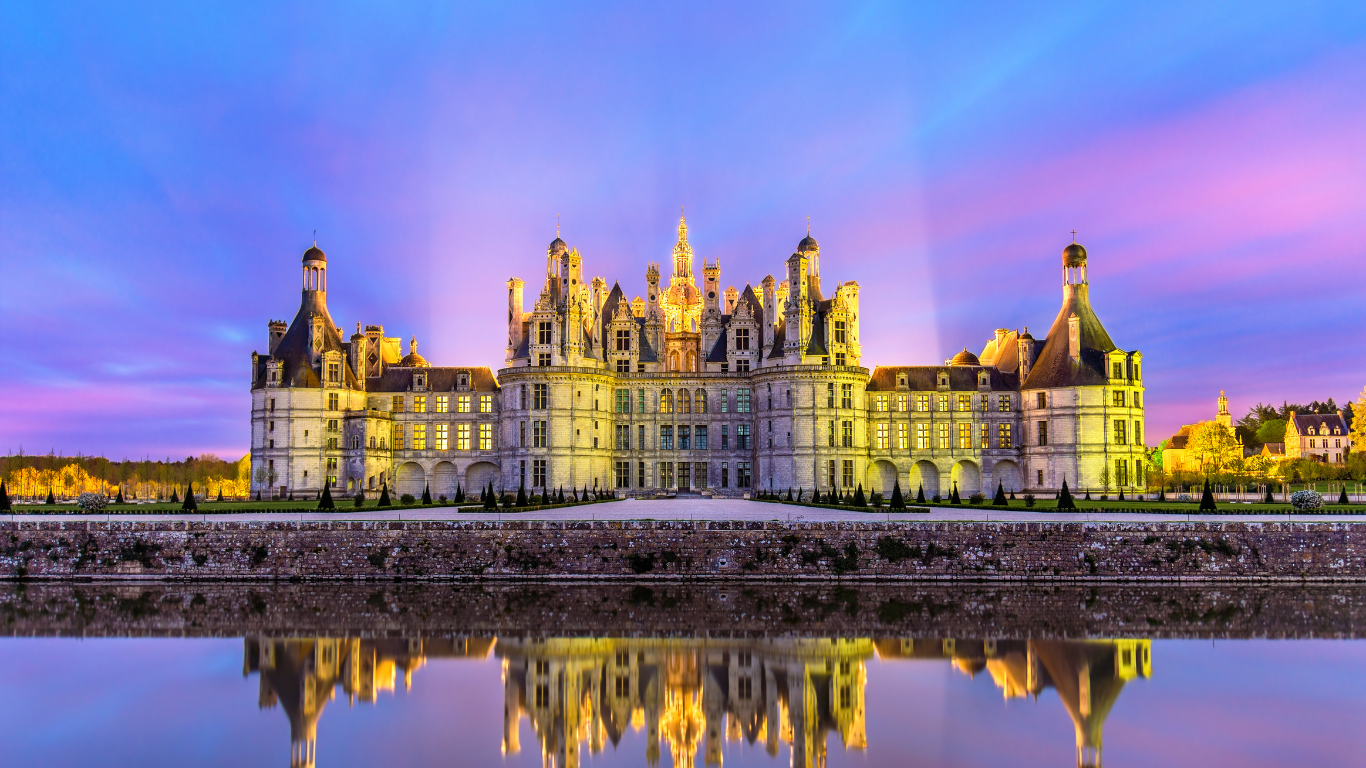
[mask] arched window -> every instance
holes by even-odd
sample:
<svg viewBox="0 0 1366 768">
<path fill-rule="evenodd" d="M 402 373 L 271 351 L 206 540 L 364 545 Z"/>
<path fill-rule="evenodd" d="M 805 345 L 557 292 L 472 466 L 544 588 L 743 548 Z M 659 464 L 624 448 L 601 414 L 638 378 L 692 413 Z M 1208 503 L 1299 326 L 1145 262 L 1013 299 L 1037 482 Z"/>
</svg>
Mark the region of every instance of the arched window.
<svg viewBox="0 0 1366 768">
<path fill-rule="evenodd" d="M 698 413 L 707 413 L 707 398 L 705 390 L 701 389 L 697 389 L 694 397 L 695 405 L 695 411 Z"/>
<path fill-rule="evenodd" d="M 659 413 L 672 413 L 674 404 L 672 390 L 665 389 L 660 391 L 659 408 Z"/>
<path fill-rule="evenodd" d="M 679 370 L 679 357 L 677 351 L 669 353 L 669 370 L 674 371 Z"/>
<path fill-rule="evenodd" d="M 361 444 L 361 438 L 358 436 L 352 436 L 352 448 L 359 449 Z"/>
<path fill-rule="evenodd" d="M 687 354 L 687 370 L 692 371 L 696 370 L 696 359 L 695 352 L 690 350 Z"/>
<path fill-rule="evenodd" d="M 681 388 L 678 392 L 678 413 L 692 413 L 691 394 L 689 390 Z"/>
<path fill-rule="evenodd" d="M 376 437 L 372 435 L 369 440 L 369 448 L 373 449 L 377 447 L 377 442 Z"/>
</svg>

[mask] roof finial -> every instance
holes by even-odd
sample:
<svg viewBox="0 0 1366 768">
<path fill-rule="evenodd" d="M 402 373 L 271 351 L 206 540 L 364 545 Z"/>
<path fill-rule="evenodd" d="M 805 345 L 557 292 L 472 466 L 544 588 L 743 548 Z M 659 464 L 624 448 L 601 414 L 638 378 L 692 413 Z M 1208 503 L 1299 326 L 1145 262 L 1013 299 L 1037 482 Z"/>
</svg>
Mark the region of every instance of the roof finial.
<svg viewBox="0 0 1366 768">
<path fill-rule="evenodd" d="M 561 214 L 557 213 L 556 235 L 558 239 L 560 236 L 560 218 Z"/>
<path fill-rule="evenodd" d="M 1073 243 L 1076 243 L 1076 240 L 1077 230 L 1073 229 L 1071 233 L 1073 237 Z"/>
<path fill-rule="evenodd" d="M 807 224 L 807 235 L 810 236 L 810 216 L 806 216 Z"/>
<path fill-rule="evenodd" d="M 315 248 L 316 246 L 316 229 L 314 229 L 313 232 L 313 244 Z"/>
</svg>

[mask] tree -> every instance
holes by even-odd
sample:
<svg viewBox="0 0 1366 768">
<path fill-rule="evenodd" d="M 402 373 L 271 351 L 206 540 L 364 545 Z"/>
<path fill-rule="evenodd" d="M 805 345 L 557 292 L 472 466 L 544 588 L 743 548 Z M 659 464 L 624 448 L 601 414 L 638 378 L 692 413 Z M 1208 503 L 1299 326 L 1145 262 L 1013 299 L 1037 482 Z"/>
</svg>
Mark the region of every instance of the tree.
<svg viewBox="0 0 1366 768">
<path fill-rule="evenodd" d="M 1206 477 L 1204 484 L 1200 505 L 1199 507 L 1200 511 L 1215 511 L 1216 507 L 1211 490 L 1210 481 Z"/>
<path fill-rule="evenodd" d="M 222 502 L 224 501 L 223 497 L 222 488 L 220 484 L 217 496 L 217 502 Z"/>
<path fill-rule="evenodd" d="M 1254 434 L 1256 442 L 1262 445 L 1269 443 L 1280 443 L 1284 442 L 1284 435 L 1287 423 L 1284 419 L 1274 418 L 1262 423 L 1258 428 Z"/>
<path fill-rule="evenodd" d="M 1002 482 L 998 480 L 998 487 L 993 502 L 993 506 L 1008 506 L 1008 502 L 1005 495 Z"/>
<path fill-rule="evenodd" d="M 923 487 L 923 482 L 919 486 L 917 495 L 916 500 L 918 504 L 924 504 L 926 501 L 926 499 Z"/>
<path fill-rule="evenodd" d="M 1268 482 L 1266 486 L 1266 490 L 1265 497 L 1263 503 L 1268 504 L 1274 504 L 1275 502 L 1272 492 L 1272 485 Z"/>
<path fill-rule="evenodd" d="M 458 483 L 454 498 L 454 503 L 462 503 L 464 500 L 464 492 L 462 487 L 460 483 Z"/>
<path fill-rule="evenodd" d="M 118 491 L 117 497 L 115 503 L 120 504 L 124 504 L 125 500 L 121 486 Z M 1 487 L 0 490 L 4 490 Z"/>
<path fill-rule="evenodd" d="M 799 487 L 796 497 L 796 501 L 800 503 L 803 501 L 804 492 L 803 488 Z"/>
<path fill-rule="evenodd" d="M 516 498 L 516 506 L 521 507 L 527 506 L 527 496 L 525 490 L 524 482 L 519 485 L 518 492 Z"/>
<path fill-rule="evenodd" d="M 1057 508 L 1061 510 L 1075 510 L 1076 506 L 1068 487 L 1065 477 L 1059 494 Z"/>
<path fill-rule="evenodd" d="M 172 490 L 172 494 L 170 500 L 171 503 L 179 503 L 180 499 L 178 495 L 177 491 L 173 486 Z"/>
<path fill-rule="evenodd" d="M 818 487 L 813 489 L 810 503 L 814 504 L 818 504 L 822 503 L 822 498 Z"/>
<path fill-rule="evenodd" d="M 430 492 L 429 484 L 424 484 L 424 490 L 422 496 L 422 504 L 427 505 L 432 505 L 432 498 Z"/>
<path fill-rule="evenodd" d="M 896 510 L 902 510 L 906 508 L 904 497 L 900 488 L 898 479 L 895 484 L 890 502 L 890 508 Z"/>
<path fill-rule="evenodd" d="M 1350 504 L 1345 485 L 1341 488 L 1341 492 L 1337 503 L 1344 505 Z"/>
<path fill-rule="evenodd" d="M 958 490 L 956 481 L 954 480 L 950 497 L 950 502 L 953 504 L 961 504 L 961 499 Z"/>
<path fill-rule="evenodd" d="M 1366 453 L 1366 386 L 1352 406 L 1351 412 L 1352 418 L 1349 433 L 1350 441 L 1356 453 Z"/>
<path fill-rule="evenodd" d="M 193 488 L 193 482 L 188 487 L 181 507 L 182 511 L 197 511 L 197 505 Z"/>
<path fill-rule="evenodd" d="M 378 507 L 389 507 L 392 503 L 387 490 L 387 483 L 382 483 L 381 490 L 381 494 L 377 504 Z"/>
<path fill-rule="evenodd" d="M 0 511 L 11 511 L 12 509 L 11 503 L 4 480 L 0 480 Z"/>
<path fill-rule="evenodd" d="M 330 482 L 326 482 L 321 496 L 319 500 L 317 509 L 322 510 L 335 510 L 335 504 L 330 492 Z"/>
<path fill-rule="evenodd" d="M 358 488 L 356 493 L 353 498 L 355 508 L 362 508 L 366 500 L 364 489 L 360 487 L 358 482 Z"/>
<path fill-rule="evenodd" d="M 1101 470 L 1099 476 L 1099 480 L 1102 486 L 1103 491 L 1108 495 L 1111 484 L 1111 475 L 1108 463 L 1102 463 Z"/>
<path fill-rule="evenodd" d="M 1217 422 L 1204 422 L 1196 427 L 1192 432 L 1187 445 L 1188 452 L 1200 465 L 1206 477 L 1220 472 L 1231 466 L 1234 460 L 1242 460 L 1242 450 L 1235 436 L 1227 427 Z"/>
<path fill-rule="evenodd" d="M 862 487 L 860 482 L 857 487 L 853 501 L 853 506 L 861 507 L 865 507 L 867 504 Z"/>
</svg>

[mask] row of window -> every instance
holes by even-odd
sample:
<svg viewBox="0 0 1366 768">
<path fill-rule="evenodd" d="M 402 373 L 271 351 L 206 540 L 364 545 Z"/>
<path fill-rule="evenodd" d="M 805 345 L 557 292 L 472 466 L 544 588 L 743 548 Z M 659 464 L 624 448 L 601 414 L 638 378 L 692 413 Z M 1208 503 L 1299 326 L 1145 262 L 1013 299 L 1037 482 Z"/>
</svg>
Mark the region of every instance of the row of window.
<svg viewBox="0 0 1366 768">
<path fill-rule="evenodd" d="M 452 449 L 452 434 L 454 438 L 454 450 L 471 450 L 473 445 L 477 445 L 478 450 L 493 450 L 493 425 L 489 423 L 474 424 L 440 424 L 432 425 L 430 447 L 428 425 L 422 424 L 406 425 L 411 427 L 411 434 L 406 434 L 405 425 L 397 424 L 392 427 L 392 445 L 395 450 L 404 450 L 405 446 L 412 450 L 436 450 L 443 451 Z M 383 448 L 383 439 L 381 438 L 379 447 Z M 375 447 L 373 436 L 370 447 Z M 477 432 L 471 429 L 477 425 Z"/>
<path fill-rule="evenodd" d="M 935 411 L 945 412 L 951 409 L 960 412 L 967 412 L 975 410 L 984 412 L 990 410 L 990 394 L 981 394 L 976 396 L 969 394 L 958 394 L 954 396 L 943 393 L 932 396 L 926 393 L 913 395 L 899 394 L 893 396 L 886 394 L 877 394 L 871 399 L 874 412 L 888 412 L 890 408 L 898 412 L 907 412 L 913 404 L 916 412 L 929 412 L 933 401 Z M 996 410 L 1000 412 L 1010 412 L 1012 407 L 1012 397 L 1008 394 L 996 395 Z M 828 388 L 828 406 L 834 407 L 833 383 Z M 846 393 L 842 398 L 842 407 L 850 407 L 847 389 L 852 386 L 845 383 Z"/>
<path fill-rule="evenodd" d="M 1316 448 L 1316 438 L 1310 438 L 1308 442 L 1308 448 Z M 1317 447 L 1328 448 L 1329 446 L 1329 440 L 1325 438 L 1326 439 L 1321 439 L 1321 446 Z M 1341 439 L 1338 438 L 1333 440 L 1334 444 L 1332 447 L 1341 448 Z"/>
<path fill-rule="evenodd" d="M 656 462 L 656 488 L 684 490 L 711 487 L 708 462 Z M 615 466 L 615 487 L 621 489 L 633 488 L 633 463 L 629 461 L 616 461 Z M 752 463 L 747 461 L 735 462 L 734 488 L 749 488 L 752 483 Z M 648 483 L 650 476 L 647 470 L 647 461 L 635 462 L 634 487 L 643 489 L 651 487 Z M 731 462 L 720 462 L 719 488 L 732 488 Z"/>
<path fill-rule="evenodd" d="M 947 423 L 934 424 L 922 423 L 915 424 L 913 439 L 911 425 L 904 423 L 893 424 L 879 423 L 874 426 L 873 446 L 879 450 L 887 450 L 894 447 L 899 450 L 907 450 L 913 444 L 916 449 L 923 450 L 932 448 L 947 449 L 954 448 L 968 450 L 977 447 L 984 450 L 991 448 L 992 429 L 989 423 L 979 423 L 975 429 L 972 423 L 958 423 L 955 430 Z M 1012 425 L 1008 423 L 996 424 L 996 448 L 1009 449 L 1013 447 Z M 842 421 L 839 428 L 840 447 L 853 448 L 853 421 Z M 836 423 L 830 420 L 828 445 L 832 447 L 836 446 Z"/>
<path fill-rule="evenodd" d="M 472 413 L 472 407 L 476 407 L 479 413 L 493 413 L 493 395 L 458 395 L 453 397 L 446 395 L 433 395 L 431 399 L 432 413 Z M 416 395 L 412 397 L 412 413 L 428 413 L 428 396 Z M 405 396 L 391 396 L 391 412 L 400 413 L 405 411 Z M 454 410 L 450 409 L 454 400 Z"/>
</svg>

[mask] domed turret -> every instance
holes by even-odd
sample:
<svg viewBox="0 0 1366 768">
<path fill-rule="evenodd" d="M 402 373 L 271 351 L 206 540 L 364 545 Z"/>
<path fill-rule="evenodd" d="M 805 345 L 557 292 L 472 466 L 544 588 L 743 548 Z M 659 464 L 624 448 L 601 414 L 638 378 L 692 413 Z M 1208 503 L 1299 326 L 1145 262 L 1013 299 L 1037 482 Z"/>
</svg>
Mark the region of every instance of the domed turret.
<svg viewBox="0 0 1366 768">
<path fill-rule="evenodd" d="M 558 256 L 568 251 L 568 246 L 558 235 L 550 244 L 548 248 L 548 253 L 555 256 Z"/>
<path fill-rule="evenodd" d="M 975 366 L 980 364 L 978 357 L 973 354 L 965 348 L 952 358 L 949 364 L 952 366 Z"/>
<path fill-rule="evenodd" d="M 400 366 L 411 367 L 429 367 L 428 362 L 417 352 L 418 344 L 414 335 L 410 342 L 410 353 L 400 360 Z"/>
<path fill-rule="evenodd" d="M 325 253 L 317 247 L 315 242 L 315 244 L 305 251 L 303 255 L 303 262 L 316 261 L 326 263 L 326 258 Z"/>
<path fill-rule="evenodd" d="M 808 233 L 799 243 L 797 252 L 801 254 L 806 254 L 814 252 L 818 252 L 819 248 L 817 241 Z"/>
<path fill-rule="evenodd" d="M 1062 255 L 1063 265 L 1070 268 L 1084 266 L 1087 259 L 1087 253 L 1085 248 L 1074 241 L 1064 249 Z"/>
</svg>

